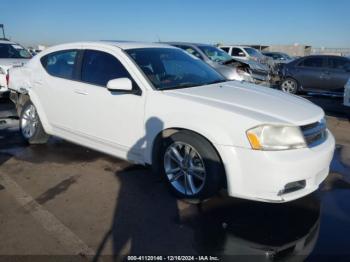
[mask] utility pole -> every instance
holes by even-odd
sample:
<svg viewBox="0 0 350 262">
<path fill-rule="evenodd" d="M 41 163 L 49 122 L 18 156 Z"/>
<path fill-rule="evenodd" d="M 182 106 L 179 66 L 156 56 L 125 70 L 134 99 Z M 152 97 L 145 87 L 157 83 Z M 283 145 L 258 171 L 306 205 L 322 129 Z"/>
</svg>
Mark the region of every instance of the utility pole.
<svg viewBox="0 0 350 262">
<path fill-rule="evenodd" d="M 0 28 L 2 29 L 3 38 L 5 39 L 6 38 L 4 29 L 4 25 L 2 24 L 0 24 Z"/>
</svg>

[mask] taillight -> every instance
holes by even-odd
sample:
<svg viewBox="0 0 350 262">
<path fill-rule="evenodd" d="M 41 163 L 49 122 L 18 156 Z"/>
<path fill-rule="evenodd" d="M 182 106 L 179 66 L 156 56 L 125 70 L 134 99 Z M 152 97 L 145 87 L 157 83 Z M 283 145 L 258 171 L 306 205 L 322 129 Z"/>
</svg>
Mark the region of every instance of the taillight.
<svg viewBox="0 0 350 262">
<path fill-rule="evenodd" d="M 6 76 L 6 82 L 7 88 L 9 85 L 9 79 L 10 81 L 9 73 L 7 73 Z"/>
</svg>

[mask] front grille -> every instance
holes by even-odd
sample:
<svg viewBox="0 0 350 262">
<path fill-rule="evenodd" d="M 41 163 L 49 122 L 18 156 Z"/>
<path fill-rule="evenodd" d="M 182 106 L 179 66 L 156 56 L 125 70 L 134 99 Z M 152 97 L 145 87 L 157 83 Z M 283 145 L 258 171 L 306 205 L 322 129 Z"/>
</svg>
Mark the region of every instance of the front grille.
<svg viewBox="0 0 350 262">
<path fill-rule="evenodd" d="M 302 126 L 301 127 L 304 137 L 306 142 L 309 147 L 313 147 L 319 145 L 325 141 L 327 137 L 326 124 L 324 120 L 321 120 L 321 121 L 306 125 Z"/>
</svg>

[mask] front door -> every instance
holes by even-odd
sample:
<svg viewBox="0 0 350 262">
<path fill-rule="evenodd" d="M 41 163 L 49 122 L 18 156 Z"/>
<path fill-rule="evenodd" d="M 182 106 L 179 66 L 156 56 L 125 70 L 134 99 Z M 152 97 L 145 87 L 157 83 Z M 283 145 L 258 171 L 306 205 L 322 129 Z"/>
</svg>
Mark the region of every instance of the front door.
<svg viewBox="0 0 350 262">
<path fill-rule="evenodd" d="M 94 148 L 98 147 L 103 151 L 124 158 L 137 161 L 141 158 L 141 145 L 137 142 L 144 136 L 144 114 L 145 92 L 136 94 L 135 93 L 111 92 L 106 87 L 109 80 L 126 77 L 132 80 L 135 89 L 139 88 L 135 81 L 121 62 L 123 58 L 113 51 L 102 50 L 84 50 L 81 65 L 81 81 L 76 84 L 74 90 L 74 98 L 77 106 L 74 111 L 76 122 L 74 125 L 74 132 Z"/>
</svg>

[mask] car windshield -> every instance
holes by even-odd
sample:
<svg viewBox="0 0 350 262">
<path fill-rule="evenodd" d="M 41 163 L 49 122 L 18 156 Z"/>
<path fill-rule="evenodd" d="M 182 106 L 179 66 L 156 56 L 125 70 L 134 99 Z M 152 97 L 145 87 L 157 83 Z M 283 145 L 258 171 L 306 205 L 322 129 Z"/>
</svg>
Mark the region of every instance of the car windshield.
<svg viewBox="0 0 350 262">
<path fill-rule="evenodd" d="M 287 54 L 282 53 L 281 56 L 288 60 L 289 60 L 293 59 Z"/>
<path fill-rule="evenodd" d="M 138 49 L 130 49 L 126 51 L 152 83 L 156 89 L 163 90 L 181 88 L 198 86 L 222 82 L 226 81 L 225 78 L 208 65 L 199 59 L 189 54 L 182 50 L 173 48 L 142 48 Z"/>
<path fill-rule="evenodd" d="M 244 49 L 250 56 L 260 58 L 264 56 L 257 50 L 253 48 L 244 48 Z"/>
<path fill-rule="evenodd" d="M 228 61 L 232 59 L 232 57 L 224 51 L 220 49 L 213 46 L 207 45 L 201 45 L 197 47 L 203 52 L 204 52 L 207 57 L 211 60 L 215 62 L 224 62 Z"/>
<path fill-rule="evenodd" d="M 13 59 L 19 59 L 24 58 L 22 59 L 27 59 L 32 57 L 30 53 L 25 49 L 21 46 L 17 44 L 6 44 L 2 43 L 1 45 L 0 43 L 0 58 Z"/>
</svg>

